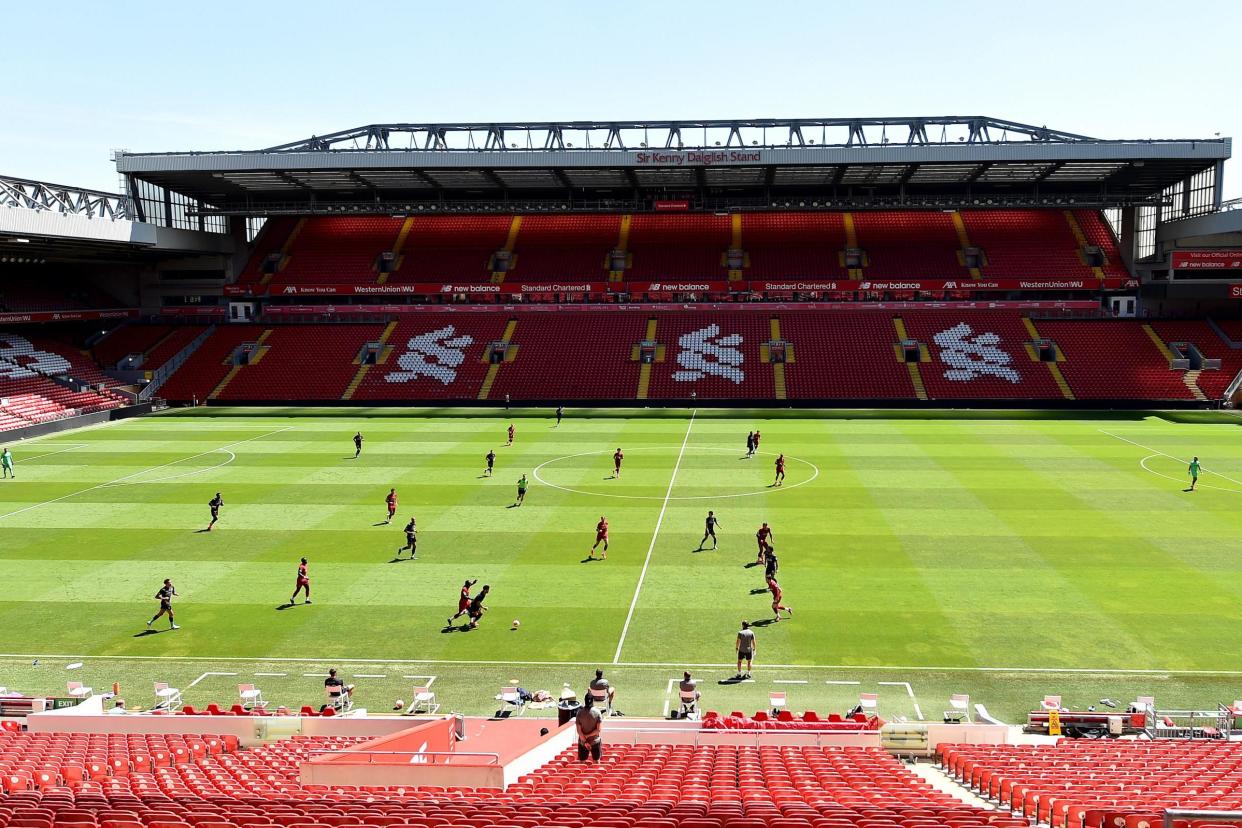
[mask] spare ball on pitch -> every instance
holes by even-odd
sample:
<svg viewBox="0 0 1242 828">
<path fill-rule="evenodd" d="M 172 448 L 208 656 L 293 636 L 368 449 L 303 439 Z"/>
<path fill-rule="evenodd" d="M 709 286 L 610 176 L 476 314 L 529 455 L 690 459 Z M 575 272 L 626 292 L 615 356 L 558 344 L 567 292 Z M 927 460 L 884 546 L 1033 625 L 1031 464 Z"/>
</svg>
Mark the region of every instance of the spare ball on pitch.
<svg viewBox="0 0 1242 828">
<path fill-rule="evenodd" d="M 516 619 L 515 618 L 512 622 L 512 628 L 515 629 L 519 628 L 521 624 L 520 620 Z"/>
<path fill-rule="evenodd" d="M 405 706 L 405 702 L 401 699 L 395 699 L 392 710 L 396 711 L 397 710 L 402 710 Z"/>
</svg>

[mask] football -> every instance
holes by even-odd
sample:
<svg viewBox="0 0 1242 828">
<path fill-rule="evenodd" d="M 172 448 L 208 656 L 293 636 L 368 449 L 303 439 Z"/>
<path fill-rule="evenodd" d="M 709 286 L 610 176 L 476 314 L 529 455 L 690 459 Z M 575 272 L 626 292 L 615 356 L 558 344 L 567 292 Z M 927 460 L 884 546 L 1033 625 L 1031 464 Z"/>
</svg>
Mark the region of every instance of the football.
<svg viewBox="0 0 1242 828">
<path fill-rule="evenodd" d="M 515 618 L 512 622 L 512 628 L 515 629 L 519 628 L 521 624 L 520 620 L 516 619 Z"/>
</svg>

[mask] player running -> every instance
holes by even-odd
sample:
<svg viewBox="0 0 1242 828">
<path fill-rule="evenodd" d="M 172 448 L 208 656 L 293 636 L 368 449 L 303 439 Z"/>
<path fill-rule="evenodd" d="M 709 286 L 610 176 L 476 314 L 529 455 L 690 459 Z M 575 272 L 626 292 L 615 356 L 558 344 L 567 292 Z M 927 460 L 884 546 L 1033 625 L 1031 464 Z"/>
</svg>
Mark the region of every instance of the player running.
<svg viewBox="0 0 1242 828">
<path fill-rule="evenodd" d="M 478 624 L 481 619 L 483 614 L 488 609 L 482 604 L 490 591 L 490 585 L 484 585 L 481 590 L 470 602 L 467 608 L 467 613 L 470 620 L 468 628 L 473 629 L 477 628 Z"/>
<path fill-rule="evenodd" d="M 510 446 L 513 444 L 515 435 L 515 428 L 513 424 L 509 424 L 507 431 L 507 441 L 506 446 Z"/>
<path fill-rule="evenodd" d="M 753 456 L 755 449 L 755 437 L 753 431 L 749 431 L 746 440 L 746 456 L 749 460 Z"/>
<path fill-rule="evenodd" d="M 299 594 L 303 590 L 305 590 L 305 604 L 312 604 L 310 582 L 308 575 L 308 558 L 302 557 L 298 566 L 295 589 L 288 603 L 290 606 L 294 605 Z"/>
<path fill-rule="evenodd" d="M 621 469 L 624 457 L 622 450 L 619 446 L 613 455 L 614 465 L 614 478 L 619 478 L 621 475 Z"/>
<path fill-rule="evenodd" d="M 364 438 L 360 431 L 354 435 L 353 440 L 355 447 L 355 452 L 354 459 L 358 459 L 362 449 Z"/>
<path fill-rule="evenodd" d="M 555 412 L 556 422 L 556 426 L 553 427 L 559 427 L 564 413 L 564 406 L 558 406 Z"/>
<path fill-rule="evenodd" d="M 760 445 L 761 437 L 761 433 L 757 428 L 754 433 L 753 445 L 754 447 L 752 453 L 753 454 L 758 452 Z"/>
<path fill-rule="evenodd" d="M 210 509 L 211 519 L 206 531 L 212 531 L 213 527 L 218 522 L 220 509 L 223 505 L 222 494 L 218 491 L 208 505 Z"/>
<path fill-rule="evenodd" d="M 489 451 L 485 458 L 486 462 L 486 466 L 485 475 L 489 477 L 493 475 L 494 464 L 496 456 L 494 450 L 489 450 Z"/>
<path fill-rule="evenodd" d="M 477 580 L 466 579 L 460 590 L 457 612 L 447 619 L 447 626 L 451 626 L 455 620 L 467 612 L 471 604 L 470 590 L 477 582 Z"/>
<path fill-rule="evenodd" d="M 714 512 L 710 510 L 705 519 L 705 533 L 700 543 L 697 551 L 701 551 L 708 537 L 712 538 L 713 545 L 710 549 L 715 550 L 717 547 L 717 540 L 715 530 L 719 520 L 714 516 Z"/>
<path fill-rule="evenodd" d="M 386 496 L 385 500 L 387 508 L 387 518 L 383 523 L 390 524 L 398 508 L 398 499 L 394 488 L 390 488 L 390 492 Z"/>
<path fill-rule="evenodd" d="M 603 546 L 603 550 L 600 560 L 606 560 L 609 546 L 609 525 L 605 516 L 601 516 L 596 528 L 596 537 L 595 542 L 589 552 L 588 559 L 594 559 L 594 553 L 596 549 L 602 541 Z"/>
<path fill-rule="evenodd" d="M 772 596 L 772 608 L 774 615 L 774 621 L 780 621 L 780 610 L 785 610 L 788 616 L 792 618 L 792 608 L 781 604 L 783 592 L 777 581 L 774 577 L 767 577 L 767 587 Z"/>
<path fill-rule="evenodd" d="M 405 527 L 406 544 L 398 549 L 396 555 L 399 558 L 402 551 L 409 549 L 411 553 L 410 560 L 416 559 L 416 519 L 412 515 Z"/>
<path fill-rule="evenodd" d="M 0 453 L 0 468 L 3 472 L 3 478 L 7 478 L 11 477 L 15 479 L 15 474 L 12 455 L 9 449 L 6 446 Z"/>
<path fill-rule="evenodd" d="M 1196 486 L 1201 468 L 1199 460 L 1196 455 L 1192 460 L 1188 467 L 1188 471 L 1191 477 L 1191 481 L 1189 491 L 1194 491 Z"/>
<path fill-rule="evenodd" d="M 526 475 L 523 474 L 517 483 L 517 494 L 514 506 L 520 507 L 524 503 L 524 499 L 526 495 L 528 484 Z"/>
<path fill-rule="evenodd" d="M 779 567 L 779 562 L 773 549 L 769 547 L 766 558 L 765 571 L 765 580 L 775 580 Z"/>
<path fill-rule="evenodd" d="M 785 478 L 785 460 L 782 452 L 775 461 L 775 466 L 776 472 L 774 482 L 771 486 L 782 486 Z"/>
<path fill-rule="evenodd" d="M 162 616 L 167 615 L 170 623 L 170 629 L 174 630 L 181 629 L 175 622 L 171 601 L 173 597 L 179 597 L 170 579 L 164 579 L 163 584 L 154 597 L 161 602 L 159 612 L 146 623 L 147 629 Z"/>
<path fill-rule="evenodd" d="M 764 564 L 767 555 L 773 550 L 770 541 L 774 539 L 773 532 L 766 522 L 756 531 L 756 538 L 758 546 L 757 564 Z"/>
</svg>

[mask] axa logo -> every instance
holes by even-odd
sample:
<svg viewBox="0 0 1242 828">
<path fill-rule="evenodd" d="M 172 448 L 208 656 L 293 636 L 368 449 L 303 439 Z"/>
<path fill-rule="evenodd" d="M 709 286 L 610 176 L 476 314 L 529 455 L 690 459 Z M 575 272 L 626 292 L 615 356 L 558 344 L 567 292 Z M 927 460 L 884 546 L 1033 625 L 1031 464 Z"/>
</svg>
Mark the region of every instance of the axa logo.
<svg viewBox="0 0 1242 828">
<path fill-rule="evenodd" d="M 297 287 L 291 285 L 286 287 L 282 290 L 284 294 L 297 294 Z"/>
<path fill-rule="evenodd" d="M 943 289 L 949 290 L 950 289 L 956 289 L 958 286 L 956 281 L 946 281 L 943 286 Z"/>
</svg>

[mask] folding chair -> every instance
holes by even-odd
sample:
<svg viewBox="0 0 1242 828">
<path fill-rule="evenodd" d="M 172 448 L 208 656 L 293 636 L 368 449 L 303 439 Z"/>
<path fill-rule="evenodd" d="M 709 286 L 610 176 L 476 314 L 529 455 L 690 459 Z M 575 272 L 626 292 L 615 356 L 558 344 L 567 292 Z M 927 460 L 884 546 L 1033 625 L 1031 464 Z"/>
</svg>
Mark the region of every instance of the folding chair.
<svg viewBox="0 0 1242 828">
<path fill-rule="evenodd" d="M 1062 701 L 1061 695 L 1046 695 L 1041 703 L 1041 708 L 1046 711 L 1056 710 L 1060 710 Z"/>
<path fill-rule="evenodd" d="M 437 712 L 440 706 L 437 701 L 435 692 L 426 686 L 413 687 L 411 702 L 404 714 L 409 715 L 422 712 L 422 713 L 433 714 Z"/>
<path fill-rule="evenodd" d="M 1133 703 L 1134 709 L 1138 712 L 1147 712 L 1154 709 L 1154 696 L 1138 696 Z"/>
<path fill-rule="evenodd" d="M 945 722 L 970 722 L 969 712 L 970 706 L 969 695 L 963 694 L 952 694 L 949 699 L 949 703 L 950 709 L 945 711 L 944 716 Z"/>
<path fill-rule="evenodd" d="M 688 690 L 679 688 L 679 717 L 683 719 L 688 719 L 692 720 L 698 718 L 698 692 L 696 689 Z"/>
<path fill-rule="evenodd" d="M 239 697 L 244 708 L 249 709 L 266 707 L 266 702 L 263 698 L 260 690 L 254 684 L 239 684 L 238 689 Z"/>
<path fill-rule="evenodd" d="M 609 716 L 613 715 L 612 700 L 607 690 L 600 688 L 589 688 L 588 691 L 596 709 L 601 711 L 604 715 Z"/>
<path fill-rule="evenodd" d="M 68 695 L 74 698 L 83 699 L 91 696 L 93 692 L 92 688 L 84 686 L 81 682 L 68 682 L 66 686 Z"/>
<path fill-rule="evenodd" d="M 859 695 L 859 705 L 864 712 L 874 716 L 878 711 L 878 694 L 874 693 L 865 693 Z"/>
<path fill-rule="evenodd" d="M 329 687 L 325 687 L 324 690 L 328 706 L 340 712 L 347 712 L 353 709 L 352 693 L 348 686 L 341 686 L 339 693 L 334 695 Z"/>
<path fill-rule="evenodd" d="M 156 682 L 154 685 L 154 693 L 157 700 L 157 703 L 153 709 L 171 711 L 182 705 L 182 695 L 179 689 L 170 687 L 166 682 Z"/>
<path fill-rule="evenodd" d="M 506 685 L 501 688 L 496 698 L 504 704 L 514 706 L 516 714 L 520 715 L 525 712 L 526 705 L 522 699 L 517 687 Z"/>
</svg>

